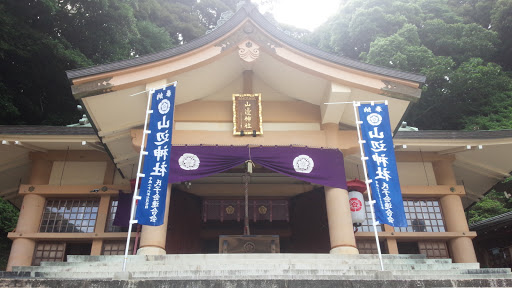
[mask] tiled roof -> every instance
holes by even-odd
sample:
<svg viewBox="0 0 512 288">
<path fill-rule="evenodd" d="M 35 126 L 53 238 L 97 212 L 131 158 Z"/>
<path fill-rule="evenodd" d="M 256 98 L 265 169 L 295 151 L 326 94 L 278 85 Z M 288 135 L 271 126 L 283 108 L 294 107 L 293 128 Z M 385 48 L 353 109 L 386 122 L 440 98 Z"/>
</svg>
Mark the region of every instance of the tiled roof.
<svg viewBox="0 0 512 288">
<path fill-rule="evenodd" d="M 159 52 L 131 59 L 90 67 L 66 71 L 68 78 L 72 80 L 78 78 L 115 71 L 146 64 L 173 57 L 188 52 L 206 45 L 215 41 L 234 29 L 248 17 L 270 34 L 277 39 L 303 52 L 330 62 L 344 66 L 368 72 L 405 80 L 421 83 L 425 83 L 426 77 L 422 75 L 395 70 L 365 63 L 345 57 L 338 56 L 323 51 L 307 45 L 286 34 L 271 23 L 255 8 L 250 4 L 246 4 L 243 8 L 238 10 L 231 18 L 212 32 L 185 44 Z"/>
<path fill-rule="evenodd" d="M 472 131 L 459 131 L 437 130 L 422 130 L 418 131 L 398 131 L 393 138 L 398 139 L 491 139 L 508 138 L 512 138 L 512 130 L 504 130 L 486 131 L 482 130 Z"/>
<path fill-rule="evenodd" d="M 18 125 L 0 125 L 0 135 L 96 135 L 94 129 L 90 127 L 76 127 L 54 126 L 40 126 Z"/>
<path fill-rule="evenodd" d="M 474 223 L 469 226 L 470 230 L 474 231 L 478 231 L 487 230 L 498 228 L 503 225 L 512 224 L 512 211 L 511 211 L 488 219 L 477 222 Z"/>
</svg>

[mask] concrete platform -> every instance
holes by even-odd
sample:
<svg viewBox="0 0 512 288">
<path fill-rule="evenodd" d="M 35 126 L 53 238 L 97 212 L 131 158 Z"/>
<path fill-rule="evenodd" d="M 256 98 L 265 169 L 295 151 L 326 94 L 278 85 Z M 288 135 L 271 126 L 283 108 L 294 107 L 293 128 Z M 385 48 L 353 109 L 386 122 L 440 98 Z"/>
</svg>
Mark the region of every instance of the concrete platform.
<svg viewBox="0 0 512 288">
<path fill-rule="evenodd" d="M 385 271 L 381 271 L 378 255 L 291 254 L 179 254 L 181 255 L 127 256 L 127 271 L 122 271 L 124 256 L 68 256 L 68 262 L 43 262 L 40 266 L 14 267 L 12 273 L 6 272 L 0 273 L 0 287 L 181 287 L 311 287 L 501 287 L 512 287 L 512 274 L 509 268 L 480 269 L 479 263 L 452 263 L 450 259 L 428 259 L 423 255 L 383 255 Z"/>
</svg>

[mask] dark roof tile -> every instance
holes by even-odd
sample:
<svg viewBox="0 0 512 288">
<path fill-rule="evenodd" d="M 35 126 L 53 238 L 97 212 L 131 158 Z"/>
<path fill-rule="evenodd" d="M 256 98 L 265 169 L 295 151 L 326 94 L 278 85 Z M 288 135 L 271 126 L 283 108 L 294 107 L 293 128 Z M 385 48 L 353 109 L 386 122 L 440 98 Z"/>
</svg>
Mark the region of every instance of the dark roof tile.
<svg viewBox="0 0 512 288">
<path fill-rule="evenodd" d="M 38 126 L 20 125 L 16 126 L 6 125 L 0 125 L 0 135 L 97 135 L 92 127 L 76 127 L 54 126 Z"/>
<path fill-rule="evenodd" d="M 400 131 L 395 134 L 394 138 L 397 139 L 489 139 L 508 138 L 512 138 L 512 130 L 499 130 L 491 131 L 487 130 L 467 131 L 460 131 L 438 130 L 421 130 L 419 131 Z"/>
</svg>

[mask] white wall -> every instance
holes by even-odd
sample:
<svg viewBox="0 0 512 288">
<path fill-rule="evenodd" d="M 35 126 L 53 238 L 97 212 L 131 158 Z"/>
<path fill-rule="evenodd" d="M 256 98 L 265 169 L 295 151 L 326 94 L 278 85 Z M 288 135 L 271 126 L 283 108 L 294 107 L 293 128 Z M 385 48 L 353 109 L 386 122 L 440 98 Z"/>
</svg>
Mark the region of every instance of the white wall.
<svg viewBox="0 0 512 288">
<path fill-rule="evenodd" d="M 437 185 L 431 162 L 398 162 L 397 165 L 400 181 L 401 186 L 408 185 L 423 185 L 427 186 Z"/>
<path fill-rule="evenodd" d="M 77 162 L 55 161 L 52 170 L 50 178 L 50 185 L 90 185 L 103 184 L 104 177 L 107 165 L 107 162 Z"/>
</svg>

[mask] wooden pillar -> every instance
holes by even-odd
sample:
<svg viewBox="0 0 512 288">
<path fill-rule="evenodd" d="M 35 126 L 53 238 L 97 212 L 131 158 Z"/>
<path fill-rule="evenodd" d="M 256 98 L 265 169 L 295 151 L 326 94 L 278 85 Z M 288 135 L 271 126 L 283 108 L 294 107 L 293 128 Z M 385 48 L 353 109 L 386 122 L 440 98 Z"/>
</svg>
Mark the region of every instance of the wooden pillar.
<svg viewBox="0 0 512 288">
<path fill-rule="evenodd" d="M 95 227 L 95 233 L 101 233 L 105 232 L 109 211 L 111 199 L 111 196 L 107 195 L 103 195 L 100 199 Z M 116 169 L 114 163 L 108 160 L 104 175 L 103 185 L 113 185 Z M 103 246 L 103 239 L 95 239 L 92 243 L 91 251 L 91 255 L 96 256 L 101 255 Z"/>
<path fill-rule="evenodd" d="M 344 189 L 329 187 L 325 187 L 325 193 L 329 232 L 331 249 L 330 254 L 359 254 L 356 244 L 352 221 L 350 215 L 351 215 L 348 195 L 348 191 Z M 338 135 L 338 125 L 334 123 L 329 123 L 322 126 L 325 133 L 326 146 L 330 148 L 338 148 L 338 143 L 337 139 Z"/>
<path fill-rule="evenodd" d="M 388 254 L 399 254 L 397 242 L 398 241 L 394 238 L 389 238 L 385 240 L 388 250 Z M 384 231 L 387 232 L 395 232 L 394 227 L 390 226 L 391 225 L 384 224 Z"/>
<path fill-rule="evenodd" d="M 101 233 L 105 232 L 106 225 L 109 212 L 111 197 L 108 195 L 102 195 L 100 199 L 94 233 Z M 103 239 L 95 239 L 92 243 L 91 251 L 91 255 L 101 255 L 103 244 Z"/>
<path fill-rule="evenodd" d="M 464 236 L 469 229 L 465 215 L 463 205 L 460 196 L 456 195 L 447 195 L 440 198 L 440 202 L 444 217 L 445 224 L 447 232 L 459 232 L 461 237 L 459 237 L 449 240 L 448 243 L 453 261 L 457 263 L 476 263 L 477 261 L 476 255 L 472 240 L 468 237 Z M 435 161 L 432 163 L 437 184 L 440 185 L 456 185 L 456 180 L 452 166 L 452 159 Z"/>
<path fill-rule="evenodd" d="M 15 232 L 20 236 L 26 233 L 37 233 L 38 231 L 45 204 L 45 197 L 35 194 L 29 194 L 24 196 Z M 31 239 L 23 238 L 17 238 L 13 241 L 6 271 L 12 271 L 12 266 L 29 266 L 32 264 L 36 241 Z M 36 157 L 32 157 L 32 162 L 31 175 L 29 180 L 29 184 L 38 185 L 44 185 L 49 183 L 50 176 L 53 162 Z"/>
<path fill-rule="evenodd" d="M 167 230 L 169 210 L 169 206 L 171 195 L 171 184 L 168 184 L 167 190 L 167 194 L 165 206 L 165 210 L 164 221 L 163 225 L 157 226 L 151 226 L 143 225 L 141 232 L 140 247 L 137 251 L 137 255 L 165 255 L 166 253 L 165 247 L 166 243 Z"/>
</svg>

